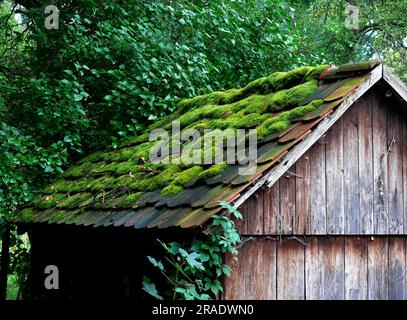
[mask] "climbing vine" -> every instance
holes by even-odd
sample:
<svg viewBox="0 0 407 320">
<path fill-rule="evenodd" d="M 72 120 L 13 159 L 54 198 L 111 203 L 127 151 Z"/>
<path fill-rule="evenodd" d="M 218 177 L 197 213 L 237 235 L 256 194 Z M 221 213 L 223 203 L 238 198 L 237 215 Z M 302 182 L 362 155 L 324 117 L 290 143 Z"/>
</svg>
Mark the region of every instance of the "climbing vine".
<svg viewBox="0 0 407 320">
<path fill-rule="evenodd" d="M 148 261 L 159 271 L 159 275 L 164 279 L 159 282 L 164 284 L 157 288 L 156 283 L 146 276 L 144 276 L 143 283 L 143 290 L 155 298 L 161 300 L 165 299 L 180 300 L 207 300 L 215 298 L 223 289 L 220 279 L 223 276 L 230 276 L 231 270 L 229 266 L 224 263 L 224 255 L 228 253 L 236 257 L 237 253 L 236 245 L 241 242 L 240 236 L 233 221 L 230 218 L 231 213 L 237 220 L 242 218 L 241 214 L 236 208 L 229 204 L 221 201 L 220 205 L 230 213 L 228 214 L 214 215 L 203 239 L 193 241 L 192 244 L 181 244 L 177 242 L 165 243 L 157 239 L 164 250 L 164 254 L 160 260 L 147 255 Z"/>
</svg>

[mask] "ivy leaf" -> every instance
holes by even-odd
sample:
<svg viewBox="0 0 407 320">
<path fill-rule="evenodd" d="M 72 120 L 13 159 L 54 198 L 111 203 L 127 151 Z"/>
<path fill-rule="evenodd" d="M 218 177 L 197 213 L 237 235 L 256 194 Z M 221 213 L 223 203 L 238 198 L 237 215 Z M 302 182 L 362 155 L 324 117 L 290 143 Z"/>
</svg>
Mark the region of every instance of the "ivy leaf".
<svg viewBox="0 0 407 320">
<path fill-rule="evenodd" d="M 143 290 L 145 291 L 152 296 L 159 300 L 163 300 L 163 297 L 159 295 L 155 285 L 156 284 L 152 283 L 148 277 L 144 276 L 143 281 Z"/>
<path fill-rule="evenodd" d="M 197 260 L 200 260 L 200 256 L 198 253 L 194 252 L 193 252 L 189 254 L 188 253 L 187 251 L 181 248 L 179 248 L 179 251 L 182 257 L 187 260 L 188 265 L 192 267 L 200 270 L 204 270 L 205 269 L 202 263 L 199 261 Z"/>
<path fill-rule="evenodd" d="M 164 270 L 164 267 L 162 263 L 160 262 L 162 261 L 158 261 L 154 258 L 150 256 L 147 256 L 147 257 L 151 264 L 161 270 Z"/>
</svg>

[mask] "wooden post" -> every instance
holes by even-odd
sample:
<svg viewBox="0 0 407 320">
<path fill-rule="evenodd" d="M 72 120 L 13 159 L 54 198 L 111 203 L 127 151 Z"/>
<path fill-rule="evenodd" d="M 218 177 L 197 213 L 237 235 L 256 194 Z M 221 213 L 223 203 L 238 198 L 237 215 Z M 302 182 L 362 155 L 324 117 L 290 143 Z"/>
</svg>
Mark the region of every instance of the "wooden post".
<svg viewBox="0 0 407 320">
<path fill-rule="evenodd" d="M 0 264 L 0 301 L 2 301 L 6 300 L 7 288 L 8 264 L 9 266 L 9 256 L 10 234 L 10 227 L 7 225 L 5 225 L 3 230 L 2 239 L 1 261 Z"/>
</svg>

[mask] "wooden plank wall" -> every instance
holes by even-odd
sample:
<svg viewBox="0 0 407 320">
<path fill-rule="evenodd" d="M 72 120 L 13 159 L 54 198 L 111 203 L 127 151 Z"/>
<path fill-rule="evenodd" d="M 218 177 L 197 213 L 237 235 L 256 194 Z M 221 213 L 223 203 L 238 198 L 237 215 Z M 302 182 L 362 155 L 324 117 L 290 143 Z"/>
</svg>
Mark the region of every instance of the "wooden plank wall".
<svg viewBox="0 0 407 320">
<path fill-rule="evenodd" d="M 272 188 L 264 187 L 239 208 L 244 217 L 244 222 L 240 224 L 242 234 L 251 235 L 274 235 L 278 234 L 317 235 L 327 234 L 332 235 L 391 234 L 396 235 L 407 234 L 407 118 L 400 114 L 394 104 L 375 91 L 369 91 L 351 107 L 337 123 L 312 147 L 302 156 Z"/>
<path fill-rule="evenodd" d="M 232 276 L 225 279 L 224 299 L 232 299 L 303 300 L 324 299 L 331 300 L 338 299 L 361 300 L 388 299 L 397 300 L 406 299 L 407 295 L 406 276 L 407 238 L 394 236 L 389 237 L 351 236 L 312 236 L 302 240 L 306 245 L 295 239 L 288 239 L 283 237 L 282 241 L 256 237 L 250 238 L 239 251 L 237 262 L 227 256 L 227 262 L 232 264 Z"/>
</svg>

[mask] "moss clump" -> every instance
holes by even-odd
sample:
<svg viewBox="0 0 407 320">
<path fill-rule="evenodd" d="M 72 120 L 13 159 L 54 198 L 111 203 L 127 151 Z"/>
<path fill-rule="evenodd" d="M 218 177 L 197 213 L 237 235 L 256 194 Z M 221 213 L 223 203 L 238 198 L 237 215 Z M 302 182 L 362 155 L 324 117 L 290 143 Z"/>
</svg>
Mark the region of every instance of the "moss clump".
<svg viewBox="0 0 407 320">
<path fill-rule="evenodd" d="M 152 173 L 144 175 L 144 177 L 134 182 L 129 184 L 129 188 L 133 190 L 140 191 L 151 191 L 156 190 L 165 186 L 171 181 L 173 180 L 175 175 L 180 171 L 179 167 L 175 165 L 170 165 L 164 170 L 158 174 Z"/>
<path fill-rule="evenodd" d="M 137 192 L 129 195 L 123 200 L 122 205 L 125 207 L 134 207 L 138 203 L 140 199 L 143 194 L 142 192 Z"/>
<path fill-rule="evenodd" d="M 201 95 L 190 99 L 185 99 L 181 101 L 178 105 L 180 110 L 184 110 L 189 109 L 189 110 L 201 107 L 208 104 L 213 105 L 219 105 L 228 104 L 232 103 L 241 99 L 245 96 L 245 92 L 241 89 L 231 89 L 224 91 L 216 91 L 205 95 Z"/>
<path fill-rule="evenodd" d="M 242 117 L 241 118 L 238 114 L 237 117 L 231 117 L 226 120 L 226 123 L 227 121 L 229 127 L 236 128 L 236 129 L 243 128 L 252 128 L 262 123 L 272 115 L 268 114 L 262 114 L 262 115 L 258 113 L 252 113 Z"/>
<path fill-rule="evenodd" d="M 52 216 L 49 220 L 51 222 L 55 222 L 60 220 L 65 217 L 66 213 L 67 212 L 62 210 L 60 211 L 54 212 Z"/>
<path fill-rule="evenodd" d="M 289 113 L 287 117 L 291 120 L 301 117 L 310 112 L 316 109 L 321 106 L 324 102 L 323 100 L 315 100 L 313 101 L 307 105 L 295 108 L 293 110 L 289 111 Z"/>
<path fill-rule="evenodd" d="M 201 166 L 194 166 L 182 172 L 174 179 L 173 184 L 182 186 L 184 187 L 190 184 L 195 180 L 197 179 L 199 174 L 204 170 Z"/>
<path fill-rule="evenodd" d="M 275 111 L 283 109 L 289 107 L 293 107 L 297 106 L 308 97 L 318 89 L 318 85 L 316 80 L 312 80 L 305 83 L 286 90 L 282 90 L 274 94 L 271 98 L 269 105 L 269 111 Z"/>
<path fill-rule="evenodd" d="M 64 194 L 53 194 L 51 195 L 46 195 L 36 199 L 36 200 L 33 201 L 33 205 L 37 208 L 42 209 L 49 209 L 57 205 L 60 201 L 66 197 Z"/>
<path fill-rule="evenodd" d="M 223 163 L 219 164 L 215 164 L 206 170 L 201 172 L 198 176 L 198 179 L 201 180 L 205 180 L 212 177 L 219 175 L 223 170 L 227 168 L 227 164 L 226 163 Z"/>
<path fill-rule="evenodd" d="M 121 163 L 120 164 L 115 172 L 115 175 L 120 175 L 127 174 L 131 172 L 135 172 L 141 169 L 141 166 L 137 164 L 138 163 L 134 160 L 131 160 Z"/>
<path fill-rule="evenodd" d="M 91 171 L 93 173 L 98 173 L 111 172 L 115 172 L 120 165 L 122 163 L 118 162 L 112 162 L 110 163 L 100 163 L 94 167 Z"/>
<path fill-rule="evenodd" d="M 89 155 L 80 161 L 79 163 L 97 162 L 102 160 L 104 158 L 105 152 L 99 151 L 98 151 Z"/>
<path fill-rule="evenodd" d="M 63 176 L 67 178 L 76 178 L 88 175 L 91 171 L 93 167 L 93 163 L 91 162 L 83 162 L 82 164 L 74 166 L 69 169 L 65 172 Z"/>
<path fill-rule="evenodd" d="M 173 184 L 169 184 L 169 185 L 165 187 L 165 188 L 161 190 L 160 195 L 163 197 L 169 197 L 174 195 L 184 190 L 185 189 L 181 186 Z"/>
<path fill-rule="evenodd" d="M 257 131 L 257 135 L 260 139 L 272 134 L 274 134 L 282 132 L 288 129 L 290 122 L 289 120 L 283 120 L 279 121 L 270 123 L 264 123 Z"/>
<path fill-rule="evenodd" d="M 295 108 L 289 111 L 283 112 L 276 116 L 268 119 L 260 126 L 257 129 L 257 135 L 259 138 L 263 138 L 271 134 L 281 133 L 287 129 L 291 123 L 292 120 L 300 117 L 314 110 L 323 104 L 323 100 L 316 100 L 307 105 Z"/>
<path fill-rule="evenodd" d="M 92 194 L 88 193 L 78 193 L 80 194 L 76 194 L 64 201 L 58 204 L 57 207 L 64 209 L 67 208 L 72 207 L 84 201 L 89 199 L 89 198 L 93 197 Z"/>
<path fill-rule="evenodd" d="M 311 68 L 306 74 L 305 77 L 305 81 L 315 80 L 319 79 L 320 74 L 328 68 L 331 67 L 328 65 L 322 65 Z"/>
<path fill-rule="evenodd" d="M 116 181 L 117 180 L 113 177 L 108 177 L 104 176 L 94 180 L 94 181 L 89 187 L 90 190 L 93 191 L 101 191 L 113 187 Z"/>
<path fill-rule="evenodd" d="M 31 208 L 26 208 L 22 210 L 17 214 L 17 220 L 25 222 L 28 222 L 33 221 L 36 216 L 35 211 Z"/>
</svg>

